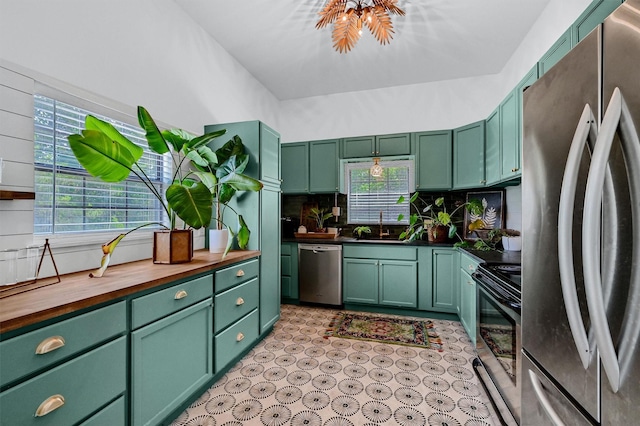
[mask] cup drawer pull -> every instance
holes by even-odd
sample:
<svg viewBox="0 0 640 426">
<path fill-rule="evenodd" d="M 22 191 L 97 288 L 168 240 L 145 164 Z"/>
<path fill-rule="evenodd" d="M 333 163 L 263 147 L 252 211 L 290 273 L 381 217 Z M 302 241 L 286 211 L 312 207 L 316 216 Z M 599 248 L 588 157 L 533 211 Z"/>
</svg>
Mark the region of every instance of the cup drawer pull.
<svg viewBox="0 0 640 426">
<path fill-rule="evenodd" d="M 240 333 L 237 334 L 236 341 L 239 342 L 243 340 L 245 336 L 244 335 L 244 334 L 240 332 Z"/>
<path fill-rule="evenodd" d="M 243 305 L 245 302 L 243 298 L 242 297 L 238 297 L 236 301 L 236 305 L 239 306 Z"/>
<path fill-rule="evenodd" d="M 246 274 L 245 273 L 241 268 L 236 274 L 237 277 L 242 277 Z"/>
<path fill-rule="evenodd" d="M 180 290 L 175 294 L 174 298 L 175 300 L 179 300 L 184 298 L 187 297 L 188 293 L 184 290 Z"/>
<path fill-rule="evenodd" d="M 61 336 L 53 336 L 47 338 L 40 343 L 35 350 L 35 354 L 42 355 L 51 352 L 60 348 L 65 345 L 65 339 Z"/>
<path fill-rule="evenodd" d="M 65 402 L 65 400 L 63 396 L 59 394 L 51 396 L 41 403 L 37 409 L 34 417 L 42 417 L 63 406 Z"/>
</svg>

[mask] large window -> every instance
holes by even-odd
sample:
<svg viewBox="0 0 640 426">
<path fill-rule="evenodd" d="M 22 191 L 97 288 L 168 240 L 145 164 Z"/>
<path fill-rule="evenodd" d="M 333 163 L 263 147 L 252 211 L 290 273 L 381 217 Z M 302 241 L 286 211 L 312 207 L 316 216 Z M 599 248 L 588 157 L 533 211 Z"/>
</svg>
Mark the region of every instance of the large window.
<svg viewBox="0 0 640 426">
<path fill-rule="evenodd" d="M 347 188 L 347 219 L 349 224 L 375 224 L 380 223 L 380 218 L 382 214 L 382 223 L 388 225 L 408 224 L 410 206 L 408 201 L 410 193 L 414 191 L 414 179 L 413 160 L 396 160 L 392 161 L 382 161 L 383 172 L 381 177 L 373 177 L 370 173 L 371 161 L 349 163 L 345 164 L 345 181 Z M 395 203 L 401 195 L 405 195 L 405 202 L 399 204 Z M 402 213 L 406 218 L 401 222 L 397 222 L 397 216 Z"/>
<path fill-rule="evenodd" d="M 89 175 L 79 164 L 70 149 L 67 138 L 70 134 L 80 133 L 84 126 L 85 115 L 90 114 L 109 122 L 131 141 L 143 147 L 145 153 L 139 161 L 145 172 L 154 182 L 162 194 L 171 177 L 171 163 L 165 158 L 148 150 L 143 130 L 134 124 L 136 119 L 118 120 L 47 96 L 36 94 L 34 98 L 35 187 L 36 195 L 34 218 L 34 233 L 41 234 L 83 233 L 98 231 L 127 230 L 148 222 L 168 222 L 161 205 L 139 179 L 132 175 L 124 181 L 116 183 L 106 183 Z"/>
</svg>

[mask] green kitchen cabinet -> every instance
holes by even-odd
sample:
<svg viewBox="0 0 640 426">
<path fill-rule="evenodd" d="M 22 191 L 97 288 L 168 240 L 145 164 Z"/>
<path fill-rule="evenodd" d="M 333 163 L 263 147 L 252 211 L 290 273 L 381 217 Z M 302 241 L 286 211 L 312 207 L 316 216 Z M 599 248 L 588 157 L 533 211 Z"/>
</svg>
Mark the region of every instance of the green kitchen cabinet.
<svg viewBox="0 0 640 426">
<path fill-rule="evenodd" d="M 512 90 L 501 103 L 499 107 L 500 113 L 500 145 L 501 151 L 500 174 L 500 179 L 505 180 L 520 174 L 520 144 L 518 127 L 520 122 L 519 117 L 518 98 L 516 90 Z"/>
<path fill-rule="evenodd" d="M 428 190 L 448 190 L 452 188 L 452 134 L 451 130 L 444 130 L 442 131 L 420 132 L 414 134 L 416 162 L 416 189 L 425 191 Z"/>
<path fill-rule="evenodd" d="M 521 175 L 521 158 L 523 138 L 523 105 L 524 91 L 538 79 L 538 66 L 536 63 L 520 81 L 514 90 L 516 97 L 516 137 L 511 147 L 505 147 L 505 145 L 509 145 L 509 141 L 501 140 L 502 152 L 506 152 L 506 161 L 503 153 L 503 171 L 502 180 L 507 179 Z M 512 162 L 508 163 L 510 159 Z"/>
<path fill-rule="evenodd" d="M 464 269 L 460 269 L 460 308 L 459 312 L 460 320 L 474 346 L 476 342 L 476 285 L 474 279 Z"/>
<path fill-rule="evenodd" d="M 260 228 L 261 249 L 260 266 L 260 333 L 266 334 L 280 317 L 280 304 L 281 300 L 280 289 L 280 240 L 281 236 L 280 229 L 280 190 L 265 187 L 262 191 L 261 203 Z"/>
<path fill-rule="evenodd" d="M 417 263 L 413 261 L 403 261 L 379 260 L 379 305 L 409 308 L 417 308 Z"/>
<path fill-rule="evenodd" d="M 281 245 L 281 297 L 283 301 L 297 301 L 299 298 L 298 271 L 298 244 L 294 242 L 283 242 Z"/>
<path fill-rule="evenodd" d="M 299 143 L 291 143 L 283 144 L 281 148 L 281 164 L 282 183 L 281 187 L 283 194 L 292 194 L 307 193 L 309 190 L 309 144 L 305 142 Z"/>
<path fill-rule="evenodd" d="M 309 142 L 309 192 L 314 193 L 336 193 L 339 189 L 339 139 L 313 141 Z M 302 174 L 297 178 L 302 180 Z"/>
<path fill-rule="evenodd" d="M 501 142 L 500 137 L 500 108 L 496 108 L 486 120 L 485 129 L 486 134 L 485 145 L 485 169 L 486 185 L 493 185 L 501 180 L 501 167 L 500 146 Z"/>
<path fill-rule="evenodd" d="M 543 76 L 546 72 L 569 52 L 573 46 L 572 41 L 572 29 L 568 28 L 542 57 L 538 62 L 539 76 Z"/>
<path fill-rule="evenodd" d="M 482 120 L 453 130 L 454 164 L 454 176 L 453 183 L 454 189 L 462 189 L 483 187 L 486 183 L 485 176 L 485 122 Z"/>
<path fill-rule="evenodd" d="M 458 313 L 458 301 L 459 273 L 460 265 L 458 249 L 441 247 L 437 248 L 431 247 L 419 247 L 418 252 L 418 273 L 419 277 L 418 290 L 418 309 L 437 312 L 454 313 Z"/>
<path fill-rule="evenodd" d="M 612 12 L 624 2 L 621 0 L 594 0 L 576 20 L 571 27 L 573 44 L 574 46 L 578 43 L 595 28 Z"/>
<path fill-rule="evenodd" d="M 345 303 L 378 304 L 379 285 L 378 281 L 379 277 L 378 260 L 374 259 L 359 259 L 343 258 L 343 299 Z"/>
<path fill-rule="evenodd" d="M 369 136 L 345 138 L 342 141 L 342 153 L 341 158 L 362 158 L 378 156 L 388 156 L 407 155 L 411 154 L 411 133 L 396 134 Z"/>
<path fill-rule="evenodd" d="M 164 419 L 196 390 L 208 382 L 213 376 L 212 305 L 212 299 L 209 298 L 156 321 L 131 333 L 131 399 L 132 425 L 155 425 Z"/>
</svg>

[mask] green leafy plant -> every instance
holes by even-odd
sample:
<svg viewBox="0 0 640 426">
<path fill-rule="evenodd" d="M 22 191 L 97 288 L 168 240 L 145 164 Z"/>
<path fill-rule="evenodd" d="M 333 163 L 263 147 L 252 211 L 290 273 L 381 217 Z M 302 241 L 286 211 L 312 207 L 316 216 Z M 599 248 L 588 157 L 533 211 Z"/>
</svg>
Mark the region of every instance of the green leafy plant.
<svg viewBox="0 0 640 426">
<path fill-rule="evenodd" d="M 433 204 L 429 204 L 420 198 L 418 191 L 411 196 L 409 201 L 414 211 L 409 218 L 409 227 L 399 235 L 399 239 L 407 241 L 411 241 L 420 240 L 427 229 L 425 222 L 432 227 L 443 226 L 448 228 L 447 233 L 449 239 L 457 236 L 461 243 L 464 242 L 457 232 L 457 227 L 453 218 L 456 213 L 465 207 L 468 211 L 475 214 L 481 214 L 483 209 L 481 201 L 473 198 L 467 202 L 459 204 L 449 213 L 442 197 L 436 199 Z M 481 220 L 470 224 L 470 229 L 477 226 L 481 226 Z M 405 196 L 400 196 L 396 203 L 399 204 L 405 202 Z M 404 215 L 400 214 L 396 220 L 400 221 L 404 220 Z M 418 202 L 424 207 L 419 207 Z"/>
<path fill-rule="evenodd" d="M 144 130 L 149 148 L 155 153 L 171 156 L 174 166 L 174 176 L 164 195 L 160 193 L 139 163 L 143 150 L 128 139 L 110 124 L 90 115 L 85 118 L 85 129 L 79 134 L 73 134 L 68 137 L 70 147 L 80 164 L 92 175 L 106 182 L 118 182 L 124 180 L 133 172 L 161 204 L 169 219 L 169 229 L 175 229 L 178 217 L 184 222 L 185 226 L 197 229 L 209 225 L 212 219 L 214 203 L 216 207 L 215 221 L 220 229 L 223 224 L 223 212 L 236 191 L 258 191 L 263 187 L 261 182 L 243 174 L 249 160 L 239 137 L 235 136 L 215 152 L 207 144 L 214 139 L 226 134 L 226 129 L 197 136 L 180 129 L 160 130 L 151 116 L 144 107 L 138 106 L 138 122 Z M 239 226 L 235 232 L 228 227 L 230 233 L 237 241 L 239 248 L 247 248 L 250 232 L 242 216 L 236 212 Z M 230 238 L 228 250 L 234 239 Z"/>
<path fill-rule="evenodd" d="M 325 209 L 311 208 L 309 213 L 308 218 L 316 221 L 317 226 L 317 230 L 324 230 L 324 221 L 334 216 L 331 212 L 325 213 Z"/>
<path fill-rule="evenodd" d="M 363 234 L 370 234 L 371 232 L 371 230 L 369 226 L 358 226 L 354 228 L 353 233 L 357 235 L 358 238 L 361 238 Z"/>
</svg>

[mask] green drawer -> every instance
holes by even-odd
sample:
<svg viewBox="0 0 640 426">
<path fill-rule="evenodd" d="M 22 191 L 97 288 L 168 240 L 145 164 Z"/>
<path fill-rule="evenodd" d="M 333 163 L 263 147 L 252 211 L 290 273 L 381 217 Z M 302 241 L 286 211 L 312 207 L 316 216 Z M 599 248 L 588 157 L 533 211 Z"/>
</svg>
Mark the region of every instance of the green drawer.
<svg viewBox="0 0 640 426">
<path fill-rule="evenodd" d="M 208 275 L 173 286 L 132 300 L 132 328 L 136 329 L 151 322 L 212 296 L 213 291 L 212 280 L 212 275 Z"/>
<path fill-rule="evenodd" d="M 254 309 L 258 307 L 259 297 L 259 282 L 256 277 L 250 281 L 216 295 L 214 305 L 214 333 L 217 333 L 242 317 Z"/>
<path fill-rule="evenodd" d="M 124 396 L 122 396 L 84 422 L 81 423 L 80 426 L 106 426 L 126 425 L 126 410 Z"/>
<path fill-rule="evenodd" d="M 359 245 L 345 244 L 343 247 L 343 258 L 350 258 L 375 259 L 402 260 L 417 260 L 417 249 L 414 247 L 401 247 L 390 245 Z"/>
<path fill-rule="evenodd" d="M 32 331 L 5 341 L 0 342 L 0 383 L 4 385 L 49 366 L 126 331 L 126 303 L 123 301 Z M 45 353 L 37 354 L 36 351 Z"/>
<path fill-rule="evenodd" d="M 461 269 L 471 275 L 475 272 L 480 262 L 463 252 L 460 252 L 460 265 Z"/>
<path fill-rule="evenodd" d="M 74 424 L 93 413 L 127 390 L 127 341 L 125 336 L 117 339 L 33 378 L 0 394 L 0 425 L 39 426 L 66 426 Z M 64 404 L 40 417 L 35 416 L 37 410 L 44 405 L 45 401 L 54 399 L 56 397 L 64 398 Z"/>
<path fill-rule="evenodd" d="M 291 256 L 282 255 L 280 259 L 281 259 L 281 275 L 284 276 L 291 276 L 292 274 L 292 267 Z"/>
<path fill-rule="evenodd" d="M 223 291 L 236 285 L 254 278 L 258 276 L 259 272 L 259 259 L 255 259 L 242 263 L 233 265 L 215 272 L 215 289 L 216 293 Z"/>
<path fill-rule="evenodd" d="M 256 309 L 223 332 L 214 337 L 215 347 L 215 372 L 217 373 L 226 366 L 238 355 L 254 343 L 258 336 L 258 310 Z"/>
</svg>

